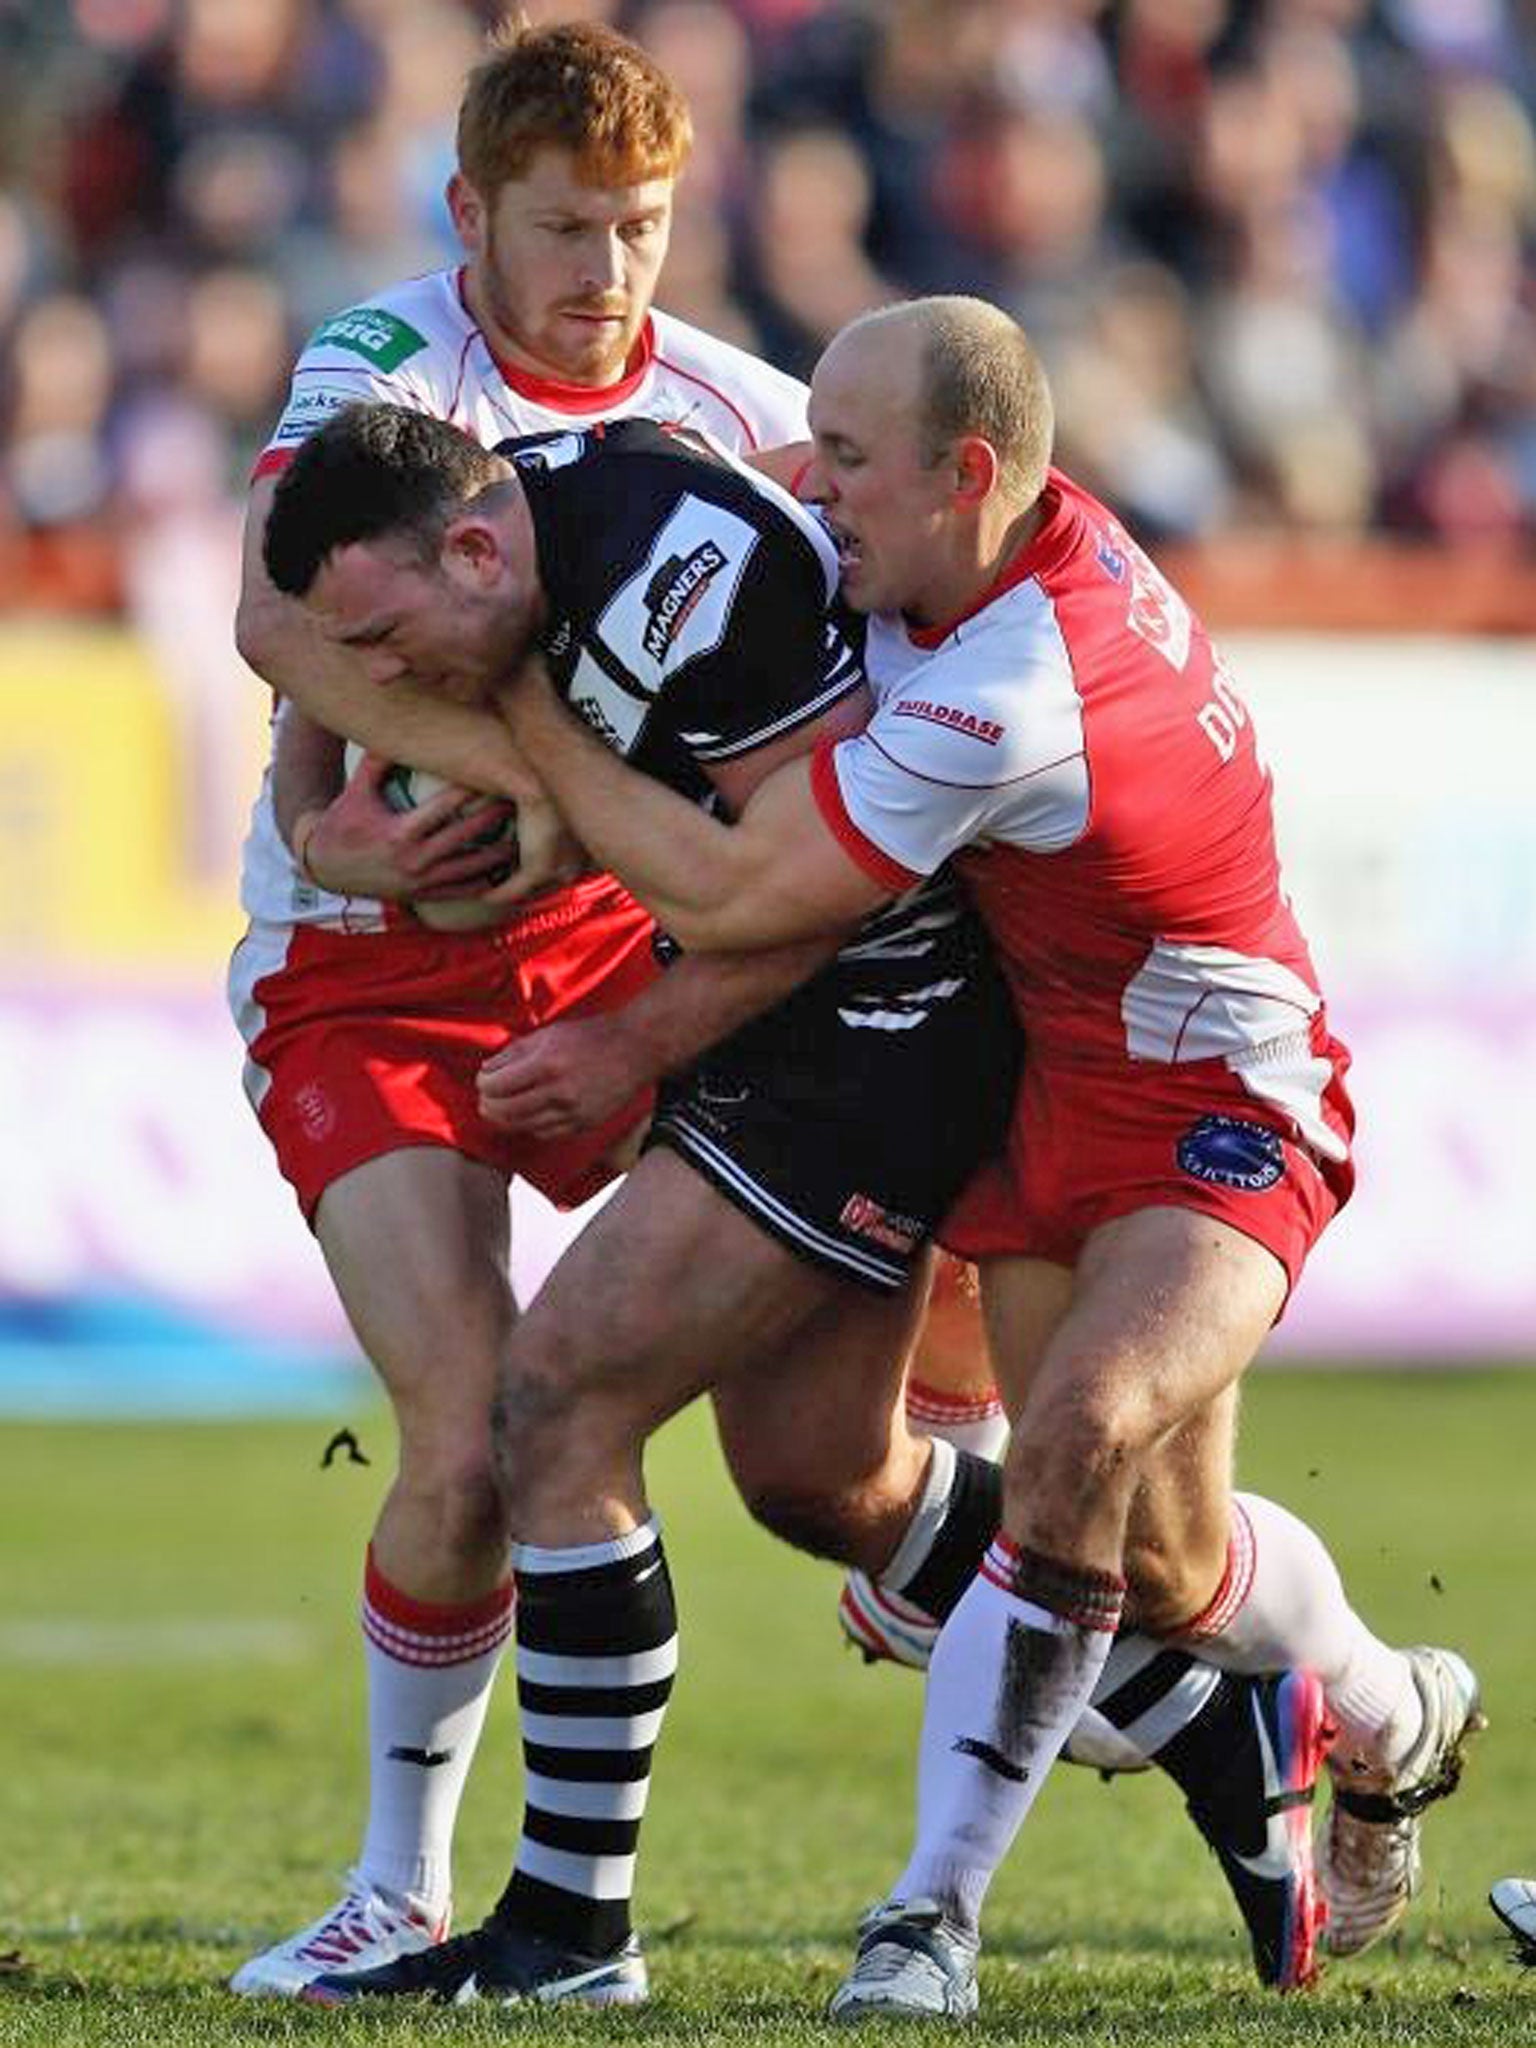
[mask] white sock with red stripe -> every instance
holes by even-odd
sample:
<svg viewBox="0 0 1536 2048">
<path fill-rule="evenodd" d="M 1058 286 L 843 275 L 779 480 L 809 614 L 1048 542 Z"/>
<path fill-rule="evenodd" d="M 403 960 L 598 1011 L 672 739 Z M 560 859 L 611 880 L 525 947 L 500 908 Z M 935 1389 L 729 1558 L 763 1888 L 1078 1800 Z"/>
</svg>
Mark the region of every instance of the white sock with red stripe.
<svg viewBox="0 0 1536 2048">
<path fill-rule="evenodd" d="M 362 1614 L 368 1684 L 370 1779 L 368 1825 L 358 1865 L 358 1875 L 382 1891 L 406 1897 L 430 1916 L 446 1913 L 450 1902 L 452 1837 L 461 1796 L 486 1714 L 496 1670 L 512 1627 L 513 1590 L 511 1580 L 477 1602 L 461 1605 L 420 1602 L 402 1593 L 379 1570 L 369 1549 Z"/>
<path fill-rule="evenodd" d="M 897 1900 L 935 1899 L 953 1924 L 974 1933 L 987 1887 L 1011 1845 L 1050 1767 L 1087 1702 L 1111 1648 L 1123 1603 L 1124 1580 L 1019 1550 L 1006 1536 L 996 1537 L 978 1574 L 940 1633 L 929 1669 L 919 1759 L 917 1838 L 911 1857 L 891 1896 Z"/>
<path fill-rule="evenodd" d="M 1227 1571 L 1213 1601 L 1176 1638 L 1202 1658 L 1228 1669 L 1257 1675 L 1292 1666 L 1313 1670 L 1322 1683 L 1329 1711 L 1340 1730 L 1335 1756 L 1358 1757 L 1389 1768 L 1405 1757 L 1419 1733 L 1422 1710 L 1408 1657 L 1377 1638 L 1350 1605 L 1335 1563 L 1322 1541 L 1310 1527 L 1274 1501 L 1244 1493 L 1235 1495 Z"/>
<path fill-rule="evenodd" d="M 1009 1426 L 996 1386 L 956 1393 L 912 1379 L 908 1383 L 905 1396 L 906 1418 L 914 1433 L 937 1438 L 992 1462 L 1000 1462 L 1008 1442 Z"/>
</svg>

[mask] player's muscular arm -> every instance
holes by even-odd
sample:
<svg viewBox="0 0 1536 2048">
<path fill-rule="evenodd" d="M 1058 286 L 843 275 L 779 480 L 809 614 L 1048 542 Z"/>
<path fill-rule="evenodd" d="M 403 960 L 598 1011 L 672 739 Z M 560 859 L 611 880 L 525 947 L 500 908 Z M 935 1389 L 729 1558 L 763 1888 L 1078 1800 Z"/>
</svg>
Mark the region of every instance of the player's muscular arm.
<svg viewBox="0 0 1536 2048">
<path fill-rule="evenodd" d="M 274 724 L 272 798 L 277 827 L 285 843 L 296 852 L 302 847 L 319 818 L 338 795 L 344 780 L 344 742 L 309 718 L 297 704 L 285 699 L 278 709 Z"/>
<path fill-rule="evenodd" d="M 822 818 L 811 794 L 808 750 L 862 727 L 868 706 L 858 692 L 784 740 L 710 771 L 725 801 L 741 813 L 730 825 L 630 768 L 559 702 L 544 675 L 533 664 L 501 700 L 519 746 L 593 856 L 616 873 L 689 951 L 751 950 L 846 930 L 891 894 L 849 859 Z"/>
<path fill-rule="evenodd" d="M 491 1123 L 546 1141 L 594 1127 L 663 1075 L 679 1069 L 720 1039 L 788 994 L 831 956 L 837 940 L 828 938 L 758 952 L 684 955 L 642 994 L 616 1011 L 587 1018 L 565 1019 L 512 1041 L 483 1065 L 478 1078 L 481 1110 Z"/>
<path fill-rule="evenodd" d="M 273 588 L 262 559 L 262 541 L 277 479 L 264 476 L 253 485 L 247 509 L 240 597 L 235 626 L 236 645 L 245 661 L 284 697 L 294 700 L 321 726 L 356 740 L 381 756 L 430 770 L 458 784 L 518 799 L 533 786 L 505 725 L 490 709 L 456 704 L 427 689 L 400 680 L 383 688 L 369 680 L 360 663 L 346 650 L 326 640 L 299 603 Z"/>
<path fill-rule="evenodd" d="M 645 1054 L 652 1076 L 676 1071 L 724 1037 L 783 998 L 829 960 L 838 948 L 836 936 L 819 937 L 755 951 L 683 954 L 660 979 L 619 1013 Z"/>
</svg>

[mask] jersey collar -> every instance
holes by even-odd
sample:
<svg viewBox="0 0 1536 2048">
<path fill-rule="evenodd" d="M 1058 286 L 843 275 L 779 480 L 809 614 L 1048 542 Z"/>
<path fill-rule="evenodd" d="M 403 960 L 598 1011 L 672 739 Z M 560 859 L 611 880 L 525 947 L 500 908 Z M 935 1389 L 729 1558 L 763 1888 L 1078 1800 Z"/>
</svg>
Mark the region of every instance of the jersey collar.
<svg viewBox="0 0 1536 2048">
<path fill-rule="evenodd" d="M 639 388 L 654 361 L 656 348 L 652 316 L 648 314 L 619 381 L 599 388 L 541 377 L 501 356 L 484 330 L 475 324 L 501 377 L 515 394 L 548 410 L 581 416 L 608 412 L 627 401 Z M 461 266 L 456 279 L 459 300 L 468 318 L 473 319 L 465 293 L 465 271 Z"/>
</svg>

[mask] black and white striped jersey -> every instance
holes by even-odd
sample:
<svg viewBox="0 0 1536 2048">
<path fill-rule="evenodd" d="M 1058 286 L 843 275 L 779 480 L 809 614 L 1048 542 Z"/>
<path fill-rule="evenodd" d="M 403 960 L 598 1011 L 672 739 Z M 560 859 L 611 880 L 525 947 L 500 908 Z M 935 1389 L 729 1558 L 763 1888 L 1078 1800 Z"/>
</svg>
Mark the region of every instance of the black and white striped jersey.
<svg viewBox="0 0 1536 2048">
<path fill-rule="evenodd" d="M 530 506 L 548 612 L 541 643 L 555 681 L 568 703 L 635 767 L 700 801 L 711 800 L 706 765 L 742 756 L 813 720 L 862 684 L 862 624 L 838 603 L 836 552 L 818 517 L 776 484 L 694 439 L 650 420 L 630 419 L 503 442 L 498 449 L 515 463 Z M 931 975 L 940 936 L 960 915 L 959 891 L 945 873 L 916 888 L 853 933 L 838 959 L 855 970 L 848 1001 L 874 1028 L 905 1029 L 913 1020 L 907 989 L 921 988 L 923 1003 L 943 998 L 945 977 Z"/>
<path fill-rule="evenodd" d="M 504 443 L 500 451 L 515 461 L 530 507 L 549 612 L 541 642 L 555 681 L 573 708 L 637 768 L 694 797 L 708 793 L 703 767 L 745 754 L 810 721 L 863 683 L 862 667 L 835 604 L 836 554 L 818 519 L 781 489 L 694 440 L 649 420 L 633 419 Z"/>
</svg>

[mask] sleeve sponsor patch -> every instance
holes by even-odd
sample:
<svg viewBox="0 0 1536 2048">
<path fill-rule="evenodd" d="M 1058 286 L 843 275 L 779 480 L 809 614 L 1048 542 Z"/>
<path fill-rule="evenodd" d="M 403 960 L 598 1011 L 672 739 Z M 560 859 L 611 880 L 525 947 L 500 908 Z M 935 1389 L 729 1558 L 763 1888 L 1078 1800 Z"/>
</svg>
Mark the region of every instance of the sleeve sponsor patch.
<svg viewBox="0 0 1536 2048">
<path fill-rule="evenodd" d="M 711 580 L 727 568 L 726 557 L 714 540 L 705 538 L 686 557 L 671 555 L 655 572 L 645 590 L 644 601 L 647 618 L 641 634 L 647 655 L 661 666 L 681 638 L 689 616 L 706 595 Z"/>
<path fill-rule="evenodd" d="M 357 393 L 311 386 L 292 395 L 279 421 L 269 445 L 281 447 L 299 443 L 328 419 L 356 397 Z"/>
<path fill-rule="evenodd" d="M 327 347 L 357 354 L 382 371 L 392 371 L 428 345 L 424 336 L 401 317 L 379 308 L 355 308 L 329 319 L 318 328 L 306 346 L 310 349 Z"/>
<path fill-rule="evenodd" d="M 615 594 L 599 621 L 598 634 L 630 671 L 643 693 L 654 696 L 667 677 L 720 647 L 730 627 L 733 599 L 759 539 L 758 530 L 726 509 L 689 495 L 682 498 L 656 537 L 644 567 Z"/>
</svg>

